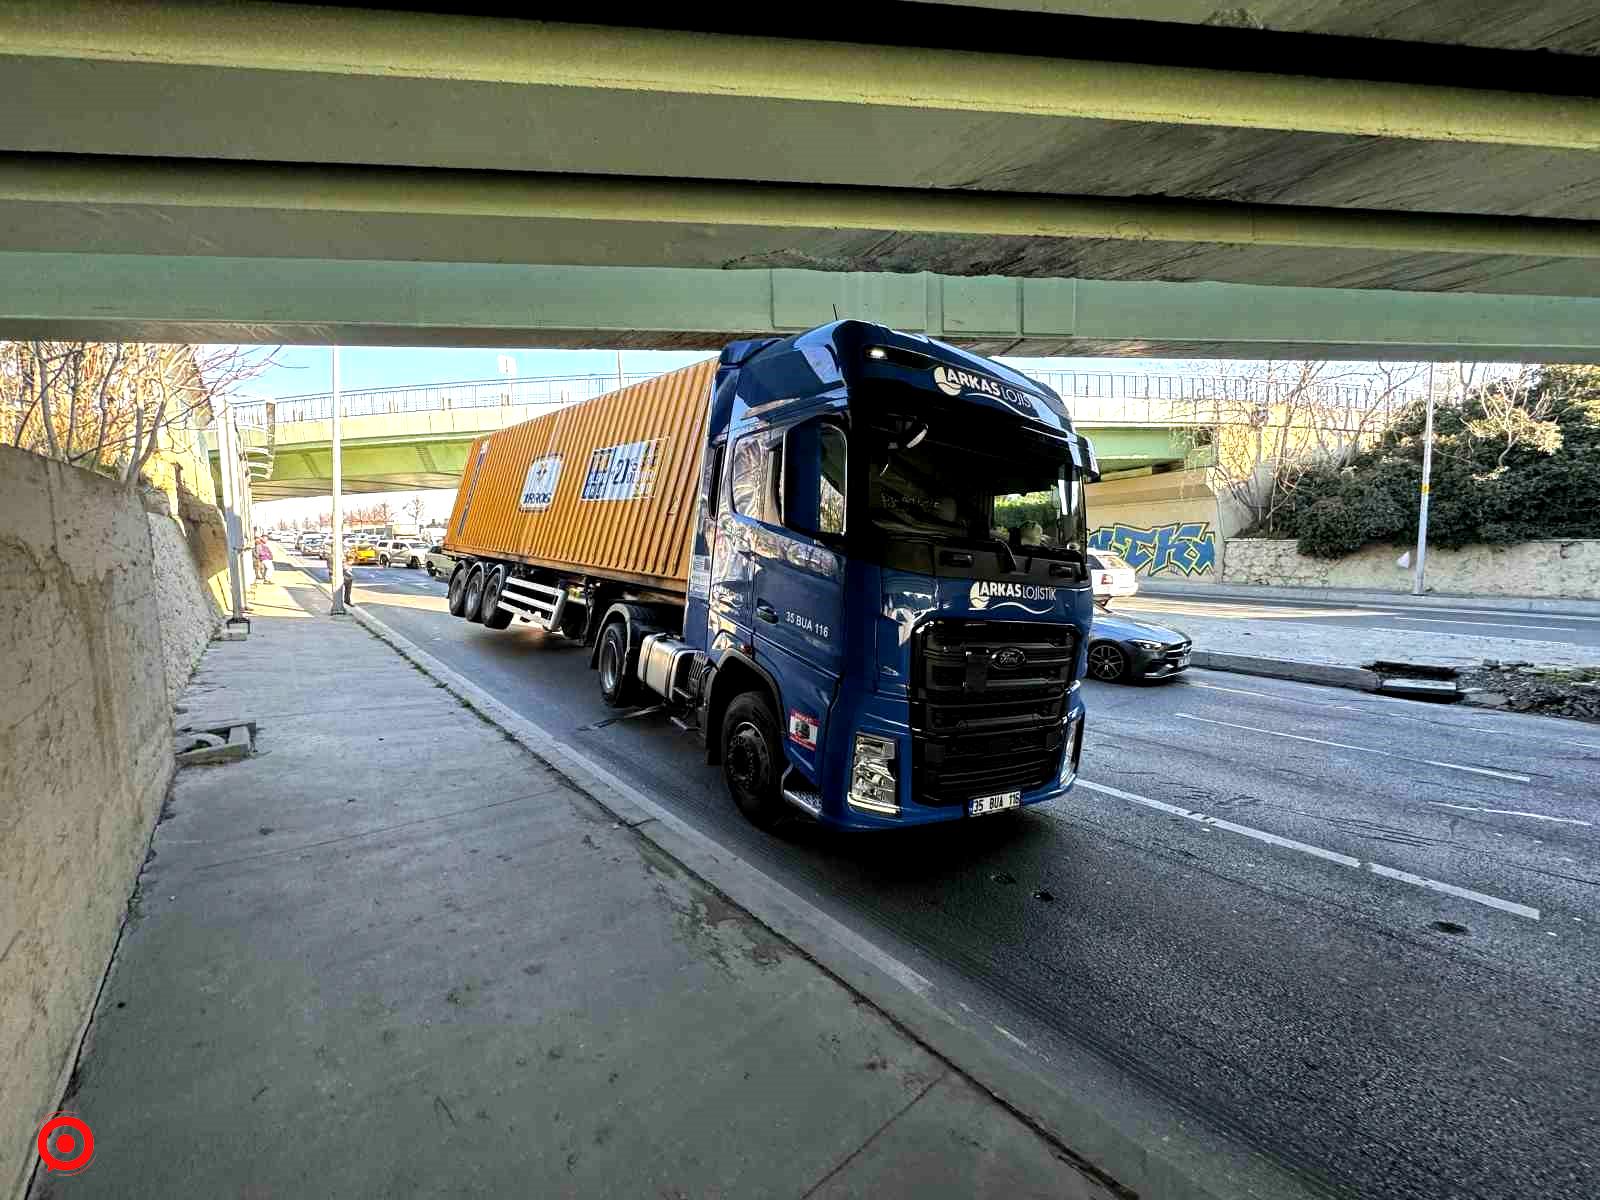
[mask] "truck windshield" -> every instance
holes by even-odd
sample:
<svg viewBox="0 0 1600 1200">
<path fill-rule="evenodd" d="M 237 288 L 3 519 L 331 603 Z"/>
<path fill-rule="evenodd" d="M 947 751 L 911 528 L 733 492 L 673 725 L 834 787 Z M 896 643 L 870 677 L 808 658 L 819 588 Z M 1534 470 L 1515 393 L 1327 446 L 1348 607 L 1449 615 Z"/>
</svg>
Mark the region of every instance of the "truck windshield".
<svg viewBox="0 0 1600 1200">
<path fill-rule="evenodd" d="M 910 538 L 954 546 L 990 547 L 1001 542 L 1017 557 L 1083 561 L 1087 538 L 1083 484 L 1064 445 L 1018 436 L 1010 422 L 998 430 L 984 430 L 979 422 L 950 419 L 934 423 L 906 418 L 875 428 L 867 483 L 866 516 L 878 534 L 892 540 Z"/>
</svg>

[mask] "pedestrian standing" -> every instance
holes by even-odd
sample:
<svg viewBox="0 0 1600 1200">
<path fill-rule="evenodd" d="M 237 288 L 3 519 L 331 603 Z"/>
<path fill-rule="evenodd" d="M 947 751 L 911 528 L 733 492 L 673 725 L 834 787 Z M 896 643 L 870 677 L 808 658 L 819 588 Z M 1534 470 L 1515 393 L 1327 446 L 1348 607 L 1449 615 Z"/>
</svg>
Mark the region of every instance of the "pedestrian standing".
<svg viewBox="0 0 1600 1200">
<path fill-rule="evenodd" d="M 258 533 L 255 542 L 254 556 L 255 560 L 255 579 L 259 583 L 268 581 L 271 577 L 273 557 L 270 545 L 264 534 Z"/>
<path fill-rule="evenodd" d="M 356 548 L 352 539 L 342 539 L 343 557 L 343 582 L 344 604 L 348 607 L 352 602 L 353 586 L 354 580 L 353 571 L 356 559 Z"/>
</svg>

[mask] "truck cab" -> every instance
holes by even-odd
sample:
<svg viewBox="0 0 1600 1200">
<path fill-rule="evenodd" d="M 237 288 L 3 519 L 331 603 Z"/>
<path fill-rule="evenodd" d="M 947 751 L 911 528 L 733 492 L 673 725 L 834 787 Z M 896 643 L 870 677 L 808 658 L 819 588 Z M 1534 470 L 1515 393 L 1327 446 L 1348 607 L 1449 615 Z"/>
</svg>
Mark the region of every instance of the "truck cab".
<svg viewBox="0 0 1600 1200">
<path fill-rule="evenodd" d="M 720 761 L 736 803 L 758 825 L 800 812 L 830 826 L 875 830 L 980 815 L 1047 801 L 1066 792 L 1076 775 L 1085 721 L 1079 689 L 1092 606 L 1083 484 L 1099 475 L 1092 450 L 1053 391 L 999 364 L 929 339 L 858 321 L 841 321 L 791 338 L 731 344 L 722 354 L 712 391 L 681 637 L 661 631 L 610 657 L 612 672 L 632 666 L 651 691 L 695 705 L 711 761 Z M 596 655 L 606 687 L 606 647 Z"/>
</svg>

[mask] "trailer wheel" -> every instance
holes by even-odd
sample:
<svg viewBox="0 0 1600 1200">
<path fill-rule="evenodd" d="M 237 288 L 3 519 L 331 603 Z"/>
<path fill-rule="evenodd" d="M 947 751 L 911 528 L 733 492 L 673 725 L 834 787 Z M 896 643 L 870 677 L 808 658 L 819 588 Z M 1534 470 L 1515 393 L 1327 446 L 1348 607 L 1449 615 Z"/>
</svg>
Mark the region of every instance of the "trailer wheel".
<svg viewBox="0 0 1600 1200">
<path fill-rule="evenodd" d="M 499 603 L 505 577 L 505 567 L 497 566 L 487 572 L 482 592 L 479 613 L 479 619 L 487 628 L 497 630 L 506 628 L 511 623 L 512 613 L 500 607 Z"/>
<path fill-rule="evenodd" d="M 607 624 L 600 637 L 597 659 L 600 688 L 603 700 L 611 707 L 623 708 L 633 705 L 637 701 L 638 690 L 628 671 L 629 655 L 627 625 L 622 619 L 616 619 Z"/>
<path fill-rule="evenodd" d="M 447 601 L 448 611 L 455 617 L 466 617 L 465 591 L 470 568 L 465 564 L 457 564 L 448 582 Z"/>
<path fill-rule="evenodd" d="M 777 718 L 767 697 L 760 691 L 749 691 L 736 696 L 725 712 L 722 731 L 722 761 L 724 776 L 733 799 L 744 816 L 760 829 L 770 830 L 786 815 L 780 793 L 784 759 Z"/>
<path fill-rule="evenodd" d="M 481 609 L 485 580 L 485 573 L 482 565 L 474 565 L 468 575 L 463 596 L 463 616 L 470 621 L 481 622 Z"/>
</svg>

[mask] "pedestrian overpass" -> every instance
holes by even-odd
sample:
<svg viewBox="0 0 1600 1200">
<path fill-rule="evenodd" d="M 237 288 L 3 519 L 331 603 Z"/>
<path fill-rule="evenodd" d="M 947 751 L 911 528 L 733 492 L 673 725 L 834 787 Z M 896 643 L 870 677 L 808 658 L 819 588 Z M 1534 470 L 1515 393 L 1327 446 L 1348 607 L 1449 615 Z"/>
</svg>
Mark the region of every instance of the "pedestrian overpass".
<svg viewBox="0 0 1600 1200">
<path fill-rule="evenodd" d="M 347 493 L 455 487 L 474 437 L 651 376 L 610 374 L 487 380 L 344 391 L 341 406 L 342 486 Z M 1235 420 L 1242 400 L 1263 390 L 1260 381 L 1235 377 L 1143 372 L 1034 371 L 1029 374 L 1055 388 L 1065 400 L 1077 426 L 1092 436 L 1101 466 L 1108 477 L 1131 471 L 1176 469 L 1194 456 L 1197 431 Z M 233 410 L 256 451 L 251 490 L 258 500 L 325 495 L 331 491 L 331 393 L 234 404 Z M 1361 417 L 1376 405 L 1390 411 L 1412 398 L 1401 392 L 1378 394 L 1357 384 L 1323 384 L 1319 403 L 1349 412 L 1348 428 L 1380 427 L 1385 421 Z"/>
</svg>

